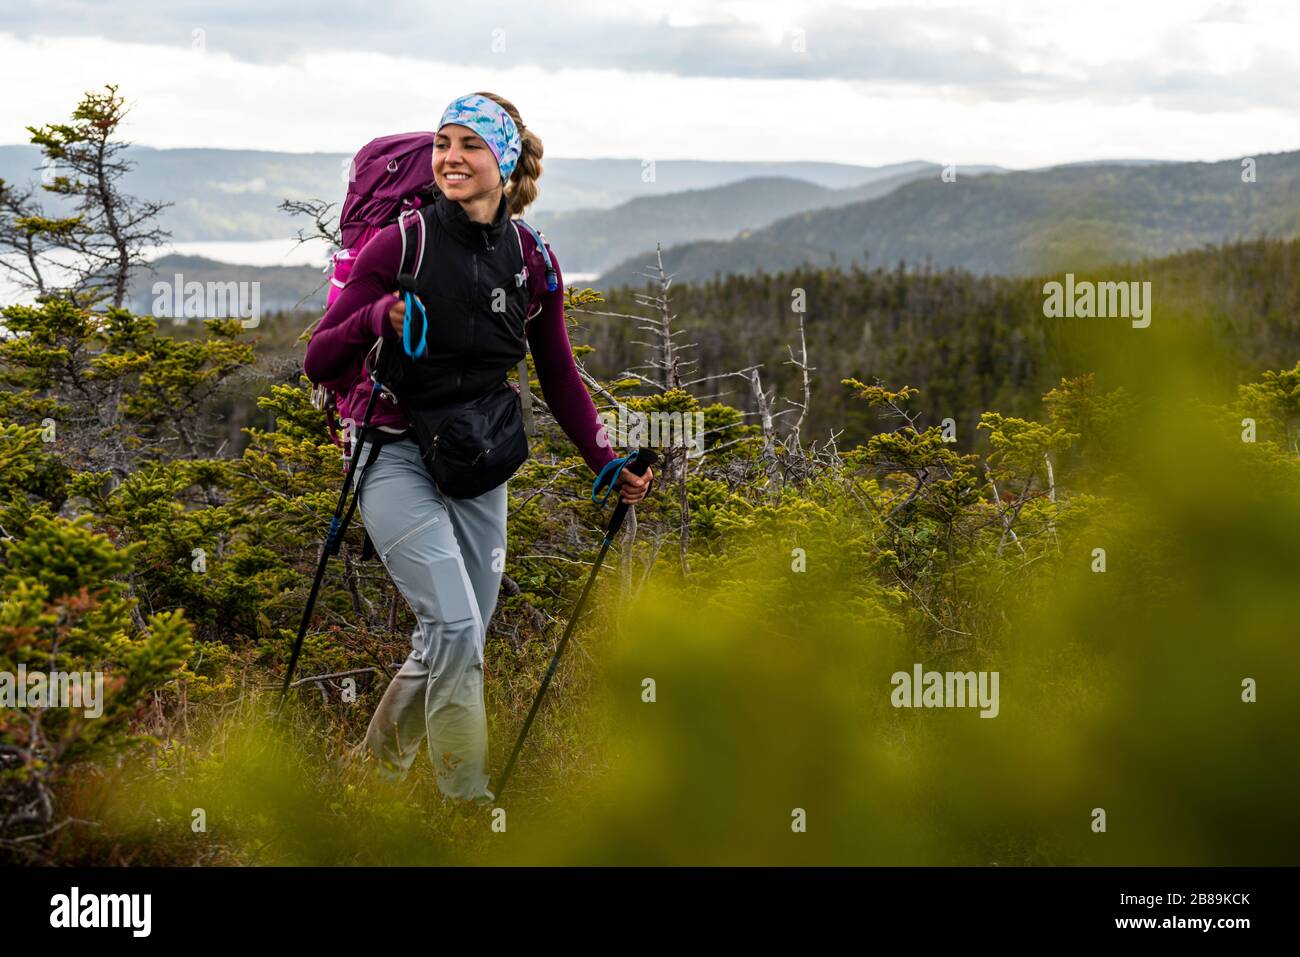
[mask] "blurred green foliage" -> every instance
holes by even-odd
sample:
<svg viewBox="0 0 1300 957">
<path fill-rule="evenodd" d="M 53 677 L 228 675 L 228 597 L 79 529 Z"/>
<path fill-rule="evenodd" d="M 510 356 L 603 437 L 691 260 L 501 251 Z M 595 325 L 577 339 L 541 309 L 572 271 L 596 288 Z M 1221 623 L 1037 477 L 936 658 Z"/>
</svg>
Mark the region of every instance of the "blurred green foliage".
<svg viewBox="0 0 1300 957">
<path fill-rule="evenodd" d="M 46 708 L 33 738 L 31 709 L 3 710 L 3 854 L 72 863 L 1283 864 L 1300 831 L 1292 758 L 1300 661 L 1290 650 L 1294 570 L 1300 557 L 1299 364 L 1233 384 L 1195 287 L 1159 288 L 1151 327 L 1082 319 L 1051 332 L 1064 375 L 1014 413 L 984 408 L 958 419 L 959 442 L 919 420 L 929 388 L 847 377 L 840 387 L 878 426 L 861 444 L 781 446 L 775 474 L 761 460 L 762 436 L 730 405 L 706 406 L 708 456 L 669 462 L 608 565 L 531 736 L 502 812 L 443 806 L 424 759 L 403 784 L 386 784 L 354 749 L 413 624 L 379 564 L 359 562 L 360 529 L 353 529 L 327 581 L 300 667 L 304 677 L 354 671 L 355 700 L 341 677 L 302 684 L 282 726 L 267 718 L 343 470 L 303 384 L 273 386 L 259 399 L 269 427 L 253 427 L 238 458 L 164 441 L 241 361 L 239 330 L 218 324 L 179 350 L 119 310 L 101 327 L 57 302 L 6 315 L 0 436 L 1 670 L 37 661 L 113 674 L 112 717 L 98 725 Z M 511 486 L 507 581 L 489 636 L 486 667 L 494 762 L 504 759 L 600 541 L 605 517 L 588 499 L 590 479 L 566 439 L 548 424 Z M 919 664 L 929 671 L 998 671 L 1001 701 L 995 719 L 968 708 L 894 708 L 890 676 Z M 641 409 L 696 409 L 700 400 L 687 393 L 637 398 Z M 59 370 L 94 368 L 99 386 L 79 392 Z M 46 441 L 43 420 L 95 422 Z M 132 455 L 97 465 L 97 442 Z M 45 819 L 21 816 L 43 797 L 52 807 Z M 40 841 L 12 842 L 63 820 Z"/>
</svg>

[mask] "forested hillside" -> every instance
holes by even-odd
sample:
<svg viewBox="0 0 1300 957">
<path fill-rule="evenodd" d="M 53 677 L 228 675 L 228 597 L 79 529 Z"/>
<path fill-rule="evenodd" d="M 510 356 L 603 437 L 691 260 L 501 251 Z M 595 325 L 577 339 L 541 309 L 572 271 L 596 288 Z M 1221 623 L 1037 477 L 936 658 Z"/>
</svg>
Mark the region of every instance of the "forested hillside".
<svg viewBox="0 0 1300 957">
<path fill-rule="evenodd" d="M 762 175 L 706 188 L 674 191 L 666 181 L 653 194 L 632 199 L 608 209 L 540 210 L 527 218 L 542 230 L 557 251 L 563 249 L 565 267 L 571 272 L 602 272 L 658 242 L 665 245 L 742 236 L 791 215 L 850 205 L 892 192 L 903 184 L 938 175 L 939 167 L 931 163 L 898 164 L 902 169 L 863 170 L 861 180 L 850 186 L 828 187 L 808 179 Z M 980 167 L 970 172 L 993 171 L 993 167 Z"/>
<path fill-rule="evenodd" d="M 936 268 L 959 267 L 978 273 L 1027 275 L 1069 266 L 1076 269 L 1258 237 L 1286 238 L 1300 235 L 1300 153 L 1281 153 L 1220 162 L 1147 165 L 1080 165 L 993 175 L 967 175 L 958 166 L 955 182 L 945 182 L 937 175 L 905 185 L 877 199 L 834 209 L 793 215 L 730 242 L 700 242 L 664 249 L 665 266 L 682 281 L 711 280 L 716 274 L 786 271 L 806 262 L 815 265 L 929 263 Z M 599 277 L 604 286 L 643 282 L 636 274 L 650 254 L 644 252 Z"/>
<path fill-rule="evenodd" d="M 930 425 L 949 415 L 957 419 L 962 447 L 972 440 L 980 411 L 994 408 L 1018 415 L 1034 413 L 1039 395 L 1061 378 L 1090 370 L 1072 365 L 1067 346 L 1099 325 L 1101 336 L 1141 335 L 1141 331 L 1121 328 L 1109 319 L 1044 319 L 1043 284 L 1061 274 L 1021 278 L 975 275 L 963 270 L 900 266 L 863 269 L 802 268 L 750 276 L 730 275 L 715 281 L 673 285 L 674 305 L 688 341 L 698 343 L 699 374 L 713 374 L 764 362 L 764 383 L 796 399 L 800 370 L 782 362 L 787 344 L 797 341 L 798 316 L 791 311 L 791 290 L 805 289 L 810 303 L 804 322 L 815 369 L 809 421 L 816 435 L 843 428 L 846 441 L 865 441 L 876 427 L 870 415 L 836 387 L 845 376 L 911 383 L 924 389 Z M 1128 263 L 1105 272 L 1104 279 L 1151 281 L 1154 323 L 1202 323 L 1220 363 L 1206 388 L 1221 388 L 1300 357 L 1300 242 L 1260 241 L 1199 250 L 1163 259 Z M 599 318 L 584 322 L 587 341 L 595 348 L 589 364 L 604 375 L 615 375 L 644 360 L 634 340 L 643 338 L 632 321 Z M 626 288 L 609 293 L 608 312 L 634 312 L 636 294 Z M 754 411 L 753 399 L 736 380 L 727 381 L 738 405 Z"/>
</svg>

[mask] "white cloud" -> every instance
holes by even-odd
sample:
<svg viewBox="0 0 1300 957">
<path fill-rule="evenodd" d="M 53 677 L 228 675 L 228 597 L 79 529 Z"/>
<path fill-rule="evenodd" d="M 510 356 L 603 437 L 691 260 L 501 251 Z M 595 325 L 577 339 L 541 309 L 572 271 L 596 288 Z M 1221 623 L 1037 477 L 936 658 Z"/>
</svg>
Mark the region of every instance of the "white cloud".
<svg viewBox="0 0 1300 957">
<path fill-rule="evenodd" d="M 412 39 L 443 27 L 436 19 L 402 32 L 403 18 L 438 7 L 407 0 L 349 16 L 325 4 L 279 9 L 249 0 L 174 8 L 52 0 L 5 20 L 24 35 L 0 33 L 0 142 L 26 142 L 25 126 L 65 119 L 81 93 L 114 81 L 135 105 L 124 132 L 134 142 L 161 147 L 201 146 L 349 152 L 380 133 L 432 127 L 445 102 L 469 90 L 491 89 L 513 99 L 553 156 L 590 157 L 816 160 L 874 164 L 921 158 L 1022 166 L 1118 156 L 1184 159 L 1294 149 L 1300 101 L 1300 10 L 1291 5 L 1094 0 L 1085 6 L 1023 1 L 897 4 L 873 2 L 647 0 L 615 9 L 592 0 L 532 5 L 523 21 L 488 2 L 477 4 L 469 40 L 448 26 L 440 43 Z M 148 36 L 148 43 L 101 36 L 41 35 L 57 22 Z M 494 20 L 507 25 L 506 55 L 491 54 L 485 30 Z M 790 51 L 789 29 L 807 28 L 807 54 Z M 191 50 L 191 30 L 204 23 L 206 52 Z"/>
</svg>

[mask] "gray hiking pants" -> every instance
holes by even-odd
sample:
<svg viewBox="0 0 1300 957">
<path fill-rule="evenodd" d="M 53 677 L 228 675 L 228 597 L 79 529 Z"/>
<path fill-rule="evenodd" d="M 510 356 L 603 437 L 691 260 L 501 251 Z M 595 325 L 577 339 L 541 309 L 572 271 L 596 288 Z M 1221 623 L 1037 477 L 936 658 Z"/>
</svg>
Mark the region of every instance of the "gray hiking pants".
<svg viewBox="0 0 1300 957">
<path fill-rule="evenodd" d="M 490 800 L 487 731 L 483 683 L 483 659 L 486 628 L 495 608 L 504 564 L 506 538 L 507 482 L 474 499 L 456 499 L 442 494 L 425 468 L 416 441 L 410 437 L 383 445 L 362 483 L 357 509 L 379 556 L 416 618 L 411 653 L 387 688 L 367 729 L 366 746 L 392 774 L 405 775 L 426 738 L 441 792 L 451 798 Z M 358 450 L 364 466 L 370 443 Z"/>
</svg>

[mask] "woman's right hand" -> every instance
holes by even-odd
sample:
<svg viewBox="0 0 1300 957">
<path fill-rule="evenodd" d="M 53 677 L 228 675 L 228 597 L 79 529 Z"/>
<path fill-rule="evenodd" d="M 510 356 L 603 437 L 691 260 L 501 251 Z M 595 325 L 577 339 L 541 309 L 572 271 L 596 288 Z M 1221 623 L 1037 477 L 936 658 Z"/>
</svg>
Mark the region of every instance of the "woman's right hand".
<svg viewBox="0 0 1300 957">
<path fill-rule="evenodd" d="M 399 335 L 402 334 L 406 310 L 405 301 L 400 292 L 394 292 L 393 295 L 397 300 L 390 308 L 388 312 L 388 319 L 392 327 Z"/>
</svg>

